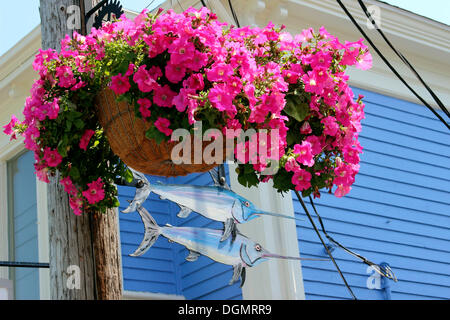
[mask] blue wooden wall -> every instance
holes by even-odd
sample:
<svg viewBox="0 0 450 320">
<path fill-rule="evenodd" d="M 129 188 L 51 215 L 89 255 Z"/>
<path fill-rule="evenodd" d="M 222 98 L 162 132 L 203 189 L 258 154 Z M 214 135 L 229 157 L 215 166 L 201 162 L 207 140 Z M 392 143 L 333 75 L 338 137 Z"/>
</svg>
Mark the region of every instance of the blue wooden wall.
<svg viewBox="0 0 450 320">
<path fill-rule="evenodd" d="M 364 94 L 366 104 L 366 117 L 360 139 L 364 152 L 361 158 L 361 169 L 350 194 L 341 199 L 325 193 L 315 203 L 329 234 L 344 245 L 376 263 L 388 262 L 398 278 L 398 283 L 390 282 L 392 299 L 450 299 L 450 289 L 450 134 L 443 124 L 425 107 L 367 91 L 355 89 L 355 94 Z M 305 291 L 307 299 L 347 299 L 351 298 L 331 262 L 314 262 L 302 261 Z M 333 254 L 358 299 L 385 299 L 382 290 L 368 290 L 367 285 L 368 274 L 367 266 L 341 250 L 337 248 Z M 309 222 L 306 220 L 297 224 L 298 240 L 301 257 L 325 257 L 325 252 Z M 306 218 L 299 202 L 295 199 L 294 206 L 297 216 Z"/>
<path fill-rule="evenodd" d="M 206 257 L 202 256 L 195 262 L 184 261 L 189 252 L 181 245 L 174 243 L 169 243 L 164 237 L 160 237 L 152 248 L 140 257 L 130 257 L 129 254 L 135 250 L 142 240 L 143 236 L 143 225 L 137 212 L 127 214 L 120 213 L 120 230 L 122 249 L 124 290 L 181 295 L 188 299 L 204 299 L 209 300 L 216 299 L 223 300 L 242 299 L 242 293 L 238 283 L 231 286 L 227 285 L 232 276 L 232 267 L 217 263 Z M 222 224 L 209 220 L 194 212 L 187 219 L 181 219 L 176 216 L 180 208 L 176 205 L 167 200 L 161 200 L 155 194 L 151 194 L 148 201 L 144 205 L 160 225 L 169 224 L 176 226 L 204 227 L 218 229 L 222 229 Z M 212 185 L 212 181 L 208 173 L 194 174 L 183 177 L 172 178 L 148 177 L 150 182 L 160 181 L 166 183 L 201 185 Z M 133 198 L 135 189 L 128 187 L 119 187 L 119 198 L 121 205 L 120 209 L 123 210 L 127 204 L 126 200 Z"/>
</svg>

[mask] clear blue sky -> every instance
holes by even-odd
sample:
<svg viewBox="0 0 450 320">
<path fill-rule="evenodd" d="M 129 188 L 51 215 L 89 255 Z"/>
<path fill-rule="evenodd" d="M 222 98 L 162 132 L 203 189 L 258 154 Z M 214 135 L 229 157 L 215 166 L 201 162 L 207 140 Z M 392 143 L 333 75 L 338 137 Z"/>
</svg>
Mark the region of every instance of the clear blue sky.
<svg viewBox="0 0 450 320">
<path fill-rule="evenodd" d="M 40 23 L 40 19 L 38 10 L 39 0 L 0 0 L 0 56 L 2 55 L 35 27 Z M 430 18 L 450 25 L 450 0 L 383 0 L 386 2 Z M 151 0 L 121 0 L 123 7 L 135 11 L 140 11 L 152 2 Z M 153 0 L 154 1 L 150 8 L 152 8 L 165 0 Z M 22 7 L 27 4 L 29 7 Z"/>
</svg>

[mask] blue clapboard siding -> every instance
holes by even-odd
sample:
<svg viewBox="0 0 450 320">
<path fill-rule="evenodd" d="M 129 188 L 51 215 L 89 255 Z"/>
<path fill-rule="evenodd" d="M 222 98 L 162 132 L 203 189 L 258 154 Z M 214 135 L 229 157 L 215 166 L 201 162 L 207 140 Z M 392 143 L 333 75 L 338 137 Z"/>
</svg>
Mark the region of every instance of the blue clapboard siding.
<svg viewBox="0 0 450 320">
<path fill-rule="evenodd" d="M 187 299 L 218 299 L 223 300 L 242 299 L 242 293 L 238 284 L 229 287 L 228 283 L 232 276 L 232 267 L 220 264 L 202 255 L 196 262 L 187 262 L 185 258 L 189 252 L 182 246 L 175 243 L 169 243 L 164 237 L 160 237 L 152 248 L 140 257 L 129 257 L 128 255 L 134 251 L 143 239 L 143 225 L 137 212 L 128 214 L 120 213 L 120 229 L 122 249 L 124 286 L 124 290 L 158 293 L 183 295 Z M 222 229 L 221 223 L 211 221 L 194 212 L 187 219 L 181 219 L 176 216 L 180 209 L 177 205 L 167 200 L 160 200 L 158 196 L 152 194 L 144 205 L 161 226 L 167 223 L 176 226 L 204 227 Z M 166 183 L 201 185 L 211 185 L 212 181 L 208 173 L 203 173 L 174 178 L 148 177 L 150 182 L 160 181 Z M 133 198 L 135 189 L 128 187 L 119 187 L 119 198 L 121 205 L 121 209 L 125 208 L 127 201 Z"/>
<path fill-rule="evenodd" d="M 366 117 L 360 139 L 364 152 L 361 158 L 361 169 L 350 194 L 341 199 L 325 193 L 315 203 L 329 234 L 344 245 L 376 263 L 388 262 L 400 281 L 396 283 L 390 281 L 392 299 L 450 299 L 450 133 L 425 107 L 367 91 L 355 89 L 355 94 L 364 94 Z M 307 299 L 347 299 L 351 298 L 340 277 L 331 262 L 302 261 L 305 291 Z M 332 253 L 358 299 L 384 299 L 383 291 L 367 289 L 368 272 L 367 266 L 337 247 Z M 301 255 L 305 257 L 325 257 L 325 252 L 309 222 L 297 222 L 298 241 Z M 293 194 L 296 215 L 305 218 L 303 210 Z"/>
<path fill-rule="evenodd" d="M 175 253 L 171 244 L 164 238 L 160 237 L 152 247 L 143 256 L 137 257 L 128 256 L 135 251 L 143 239 L 144 231 L 143 224 L 138 213 L 134 212 L 128 214 L 120 213 L 119 217 L 122 254 L 124 289 L 131 291 L 172 294 L 182 295 L 182 292 L 178 282 L 177 267 L 174 261 L 175 257 Z M 144 206 L 161 226 L 167 223 L 173 223 L 173 214 L 170 210 L 170 204 L 168 201 L 160 200 L 158 195 L 151 193 Z M 119 200 L 121 204 L 120 210 L 123 210 L 128 204 L 127 200 L 132 200 L 135 193 L 135 188 L 127 187 L 119 187 Z M 152 183 L 159 181 L 167 184 L 167 178 L 148 176 L 149 182 Z"/>
<path fill-rule="evenodd" d="M 194 262 L 187 262 L 184 258 L 188 255 L 188 251 L 181 245 L 173 244 L 177 251 L 177 261 L 180 271 L 180 278 L 183 289 L 184 296 L 188 299 L 211 300 L 215 299 L 224 300 L 242 299 L 242 293 L 238 283 L 229 287 L 228 283 L 232 277 L 232 267 L 215 262 L 208 257 L 200 256 L 198 260 Z M 200 227 L 216 229 L 222 229 L 223 225 L 219 222 L 212 221 L 194 212 L 184 219 L 176 218 L 175 225 L 180 226 Z M 184 177 L 170 178 L 172 183 L 180 184 L 203 185 L 213 185 L 212 180 L 208 172 L 201 174 L 194 174 Z M 171 204 L 175 207 L 173 212 L 177 213 L 179 209 L 177 205 Z M 226 172 L 228 178 L 228 169 L 226 165 Z"/>
<path fill-rule="evenodd" d="M 39 262 L 37 215 L 36 188 L 36 180 L 33 167 L 34 157 L 32 152 L 27 152 L 8 162 L 8 168 L 11 188 L 9 189 L 11 202 L 12 228 L 10 231 L 13 247 L 13 253 L 10 258 L 12 261 Z M 15 299 L 39 299 L 39 273 L 38 269 L 26 268 L 16 268 L 12 271 L 14 284 Z"/>
</svg>

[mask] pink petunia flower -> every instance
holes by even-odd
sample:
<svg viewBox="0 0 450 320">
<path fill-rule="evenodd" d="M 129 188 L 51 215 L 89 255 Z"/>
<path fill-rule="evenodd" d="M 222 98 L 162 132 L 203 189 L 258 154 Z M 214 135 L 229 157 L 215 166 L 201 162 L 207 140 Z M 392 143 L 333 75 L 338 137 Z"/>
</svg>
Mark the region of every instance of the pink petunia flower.
<svg viewBox="0 0 450 320">
<path fill-rule="evenodd" d="M 88 200 L 89 204 L 94 204 L 99 202 L 104 199 L 105 193 L 105 192 L 103 188 L 104 183 L 103 183 L 101 178 L 96 179 L 98 180 L 92 182 L 88 184 L 88 189 L 82 192 L 82 195 Z"/>
<path fill-rule="evenodd" d="M 172 134 L 173 130 L 169 128 L 170 124 L 170 120 L 169 120 L 165 118 L 159 117 L 155 122 L 154 124 L 159 131 L 163 133 L 167 136 L 169 136 Z"/>
<path fill-rule="evenodd" d="M 85 151 L 87 150 L 87 146 L 89 145 L 90 140 L 95 133 L 95 131 L 89 129 L 85 131 L 81 139 L 80 140 L 79 145 L 80 149 L 84 150 Z"/>
<path fill-rule="evenodd" d="M 313 71 L 309 71 L 308 73 L 302 76 L 302 79 L 305 85 L 305 91 L 319 95 L 322 93 L 323 89 L 323 83 L 320 83 L 316 76 L 316 73 Z"/>
<path fill-rule="evenodd" d="M 57 150 L 52 150 L 51 148 L 47 147 L 44 150 L 44 159 L 49 167 L 57 167 L 62 161 L 62 157 L 58 152 Z"/>
<path fill-rule="evenodd" d="M 300 129 L 300 133 L 304 135 L 306 135 L 312 133 L 312 130 L 310 125 L 308 121 L 305 121 L 301 127 Z"/>
<path fill-rule="evenodd" d="M 368 70 L 372 68 L 373 62 L 373 58 L 371 54 L 368 51 L 358 58 L 357 59 L 355 67 L 362 70 Z"/>
<path fill-rule="evenodd" d="M 319 154 L 322 150 L 323 147 L 321 141 L 319 137 L 312 135 L 313 136 L 309 136 L 304 140 L 311 144 L 312 152 L 313 155 L 315 155 Z"/>
<path fill-rule="evenodd" d="M 131 86 L 129 82 L 129 80 L 127 76 L 122 76 L 122 74 L 118 74 L 118 75 L 111 77 L 111 83 L 109 87 L 114 91 L 116 95 L 121 95 L 125 93 L 129 90 Z"/>
<path fill-rule="evenodd" d="M 84 203 L 83 199 L 78 197 L 70 197 L 69 200 L 69 204 L 73 211 L 75 215 L 79 216 L 81 215 L 83 210 L 82 210 Z"/>
<path fill-rule="evenodd" d="M 154 89 L 154 95 L 153 99 L 154 103 L 161 107 L 172 107 L 173 105 L 173 99 L 177 94 L 173 91 L 172 91 L 168 85 L 163 85 L 165 86 L 158 86 L 158 87 Z"/>
<path fill-rule="evenodd" d="M 35 173 L 39 181 L 46 182 L 44 183 L 49 183 L 50 181 L 48 177 L 48 168 L 40 168 L 39 170 L 39 166 L 35 166 L 36 170 Z"/>
<path fill-rule="evenodd" d="M 339 130 L 339 126 L 336 122 L 335 118 L 331 116 L 329 116 L 321 120 L 321 124 L 322 122 L 324 125 L 324 134 L 327 135 L 332 136 L 336 136 Z"/>
<path fill-rule="evenodd" d="M 152 102 L 148 99 L 146 98 L 142 98 L 137 101 L 137 103 L 140 105 L 139 110 L 144 118 L 147 118 L 151 116 L 151 114 L 150 107 L 152 106 Z"/>
<path fill-rule="evenodd" d="M 313 166 L 315 162 L 313 157 L 311 145 L 309 142 L 303 141 L 302 145 L 296 144 L 294 147 L 294 153 L 299 156 L 297 156 L 296 160 L 301 164 L 311 167 Z"/>
<path fill-rule="evenodd" d="M 226 85 L 224 84 L 217 84 L 210 90 L 209 95 L 209 99 L 213 106 L 214 107 L 220 111 L 223 111 L 233 109 L 233 97 L 227 89 L 228 89 Z"/>
<path fill-rule="evenodd" d="M 228 64 L 222 63 L 216 63 L 210 68 L 212 69 L 207 70 L 206 74 L 209 81 L 214 82 L 223 81 L 227 81 L 228 77 L 232 76 L 234 72 L 233 68 Z"/>
<path fill-rule="evenodd" d="M 338 185 L 350 186 L 354 181 L 354 177 L 353 173 L 354 173 L 353 169 L 350 165 L 346 165 L 342 163 L 341 165 L 334 169 L 335 177 L 333 181 L 333 184 Z"/>
<path fill-rule="evenodd" d="M 145 65 L 142 65 L 134 75 L 133 78 L 134 82 L 138 85 L 139 90 L 143 92 L 150 92 L 155 89 L 154 88 L 158 86 L 158 85 L 155 80 L 151 75 L 149 71 L 147 70 Z"/>
<path fill-rule="evenodd" d="M 63 186 L 65 190 L 69 195 L 74 196 L 77 194 L 77 189 L 73 183 L 70 177 L 68 175 L 68 177 L 61 179 L 60 182 Z"/>
<path fill-rule="evenodd" d="M 311 187 L 311 183 L 310 183 L 312 176 L 308 171 L 302 169 L 298 169 L 294 174 L 294 175 L 291 180 L 292 182 L 295 186 L 295 190 L 300 191 L 306 190 L 310 188 Z"/>
<path fill-rule="evenodd" d="M 166 66 L 165 69 L 165 75 L 168 80 L 172 83 L 177 83 L 179 82 L 185 77 L 186 73 L 186 69 L 184 66 L 180 65 L 175 65 L 169 62 Z"/>
<path fill-rule="evenodd" d="M 17 139 L 16 134 L 17 133 L 14 127 L 17 123 L 21 123 L 20 122 L 16 117 L 17 116 L 13 115 L 11 116 L 11 120 L 7 125 L 3 126 L 4 130 L 3 131 L 6 135 L 10 135 L 11 136 L 10 141 L 16 139 Z"/>
<path fill-rule="evenodd" d="M 63 66 L 56 68 L 56 76 L 58 77 L 59 81 L 59 86 L 60 86 L 64 88 L 68 88 L 76 84 L 76 80 L 73 74 L 72 69 L 68 66 Z"/>
<path fill-rule="evenodd" d="M 352 188 L 349 186 L 339 185 L 335 191 L 335 193 L 334 193 L 336 197 L 341 198 L 343 197 L 350 192 Z"/>
<path fill-rule="evenodd" d="M 187 79 L 183 82 L 183 86 L 185 89 L 202 90 L 203 90 L 204 86 L 204 84 L 203 75 L 200 73 L 195 73 L 197 74 L 193 74 Z"/>
</svg>

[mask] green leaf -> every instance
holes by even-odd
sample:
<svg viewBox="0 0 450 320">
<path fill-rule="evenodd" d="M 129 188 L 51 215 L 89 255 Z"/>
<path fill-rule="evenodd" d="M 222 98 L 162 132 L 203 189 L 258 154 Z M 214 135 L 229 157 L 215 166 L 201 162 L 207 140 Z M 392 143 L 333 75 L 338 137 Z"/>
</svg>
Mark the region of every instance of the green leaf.
<svg viewBox="0 0 450 320">
<path fill-rule="evenodd" d="M 145 136 L 149 139 L 154 139 L 159 146 L 163 141 L 167 141 L 168 139 L 168 138 L 165 134 L 161 132 L 155 127 L 151 127 L 151 128 L 147 130 Z"/>
<path fill-rule="evenodd" d="M 273 180 L 273 184 L 274 188 L 278 190 L 279 192 L 286 191 L 293 189 L 292 178 L 293 174 L 285 171 L 286 170 L 279 170 L 277 174 L 274 176 Z"/>
<path fill-rule="evenodd" d="M 127 169 L 125 172 L 124 176 L 123 178 L 129 183 L 131 183 L 133 179 L 134 178 L 132 173 L 131 170 Z"/>
<path fill-rule="evenodd" d="M 66 131 L 69 132 L 70 132 L 72 126 L 72 122 L 70 121 L 66 121 Z"/>
<path fill-rule="evenodd" d="M 120 203 L 118 199 L 116 198 L 114 198 L 113 203 L 112 202 L 113 207 L 119 207 L 120 205 Z"/>
<path fill-rule="evenodd" d="M 292 117 L 298 121 L 301 122 L 304 120 L 309 113 L 310 109 L 308 104 L 302 101 L 302 99 L 297 95 L 287 95 L 286 98 L 286 104 L 284 110 L 284 111 L 288 116 Z"/>
<path fill-rule="evenodd" d="M 85 125 L 83 121 L 84 120 L 78 119 L 77 118 L 74 122 L 75 125 L 77 129 L 82 129 Z"/>
<path fill-rule="evenodd" d="M 80 177 L 80 173 L 77 167 L 73 166 L 72 166 L 70 170 L 70 175 L 73 179 L 74 180 L 78 180 Z"/>
<path fill-rule="evenodd" d="M 58 144 L 57 149 L 58 153 L 63 157 L 66 157 L 67 155 L 67 148 L 66 144 L 64 144 L 63 140 L 60 140 Z"/>
<path fill-rule="evenodd" d="M 289 147 L 290 146 L 296 144 L 299 139 L 298 135 L 300 134 L 293 132 L 295 131 L 290 130 L 287 132 L 286 141 Z"/>
<path fill-rule="evenodd" d="M 71 120 L 69 121 L 74 121 L 76 119 L 81 117 L 83 113 L 75 111 L 69 111 L 71 112 L 67 112 L 66 115 L 67 119 Z"/>
</svg>

